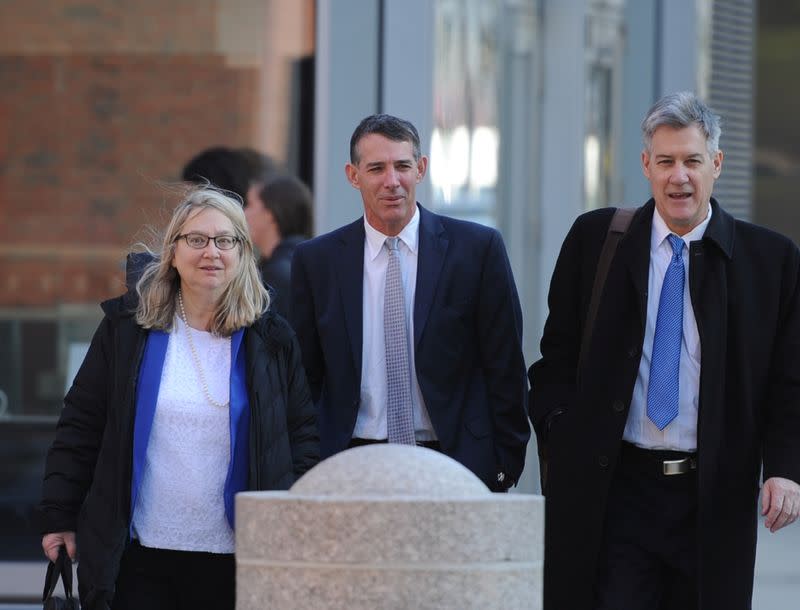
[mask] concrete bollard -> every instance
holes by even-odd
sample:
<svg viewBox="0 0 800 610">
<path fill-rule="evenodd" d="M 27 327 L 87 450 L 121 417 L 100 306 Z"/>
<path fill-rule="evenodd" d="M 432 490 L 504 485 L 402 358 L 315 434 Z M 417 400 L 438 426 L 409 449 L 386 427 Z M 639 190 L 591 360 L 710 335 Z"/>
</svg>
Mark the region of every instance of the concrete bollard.
<svg viewBox="0 0 800 610">
<path fill-rule="evenodd" d="M 276 609 L 282 610 L 487 609 L 541 609 L 542 597 L 544 499 L 539 496 L 516 494 L 493 494 L 472 472 L 445 455 L 425 448 L 399 445 L 377 444 L 349 449 L 320 463 L 299 480 L 288 492 L 244 492 L 236 496 L 237 610 Z"/>
</svg>

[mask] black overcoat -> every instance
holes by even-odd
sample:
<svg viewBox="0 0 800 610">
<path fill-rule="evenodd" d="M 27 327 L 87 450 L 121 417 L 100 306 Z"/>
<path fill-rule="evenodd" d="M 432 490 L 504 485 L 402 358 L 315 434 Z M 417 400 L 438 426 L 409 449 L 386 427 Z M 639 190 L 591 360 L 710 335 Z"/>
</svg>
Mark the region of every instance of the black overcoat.
<svg viewBox="0 0 800 610">
<path fill-rule="evenodd" d="M 713 213 L 703 239 L 690 244 L 689 289 L 701 343 L 701 367 L 698 424 L 698 545 L 699 607 L 705 610 L 736 610 L 750 608 L 755 554 L 759 476 L 763 461 L 763 480 L 776 475 L 800 481 L 800 255 L 792 241 L 774 232 L 732 218 L 712 199 Z M 579 216 L 565 240 L 552 279 L 549 296 L 549 313 L 541 343 L 542 358 L 531 367 L 531 417 L 541 443 L 547 447 L 549 462 L 546 496 L 545 609 L 550 610 L 579 610 L 592 608 L 593 584 L 610 483 L 614 473 L 641 354 L 646 316 L 650 242 L 654 203 L 652 199 L 638 211 L 610 267 L 593 334 L 580 375 L 576 374 L 578 354 L 597 262 L 613 212 L 607 208 Z"/>
<path fill-rule="evenodd" d="M 133 432 L 136 399 L 135 390 L 147 332 L 134 321 L 132 310 L 135 306 L 128 295 L 102 303 L 105 316 L 95 334 L 86 357 L 65 399 L 54 442 L 48 453 L 39 515 L 41 532 L 76 531 L 80 560 L 78 568 L 80 599 L 83 608 L 102 608 L 112 597 L 122 555 L 129 542 Z M 250 407 L 249 490 L 286 489 L 319 460 L 319 440 L 315 412 L 301 362 L 297 341 L 287 322 L 270 311 L 245 330 L 243 345 L 245 350 L 246 382 Z"/>
</svg>

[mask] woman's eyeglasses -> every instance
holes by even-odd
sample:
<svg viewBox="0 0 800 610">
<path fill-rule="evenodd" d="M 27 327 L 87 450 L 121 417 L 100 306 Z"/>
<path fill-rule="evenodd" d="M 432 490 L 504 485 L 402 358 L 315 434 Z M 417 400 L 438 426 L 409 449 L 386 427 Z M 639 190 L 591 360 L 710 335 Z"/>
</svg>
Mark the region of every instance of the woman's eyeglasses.
<svg viewBox="0 0 800 610">
<path fill-rule="evenodd" d="M 189 247 L 196 249 L 204 249 L 212 239 L 216 247 L 220 250 L 230 250 L 234 248 L 240 240 L 237 237 L 229 235 L 210 236 L 199 233 L 188 233 L 176 236 L 176 241 L 180 239 L 184 239 Z"/>
</svg>

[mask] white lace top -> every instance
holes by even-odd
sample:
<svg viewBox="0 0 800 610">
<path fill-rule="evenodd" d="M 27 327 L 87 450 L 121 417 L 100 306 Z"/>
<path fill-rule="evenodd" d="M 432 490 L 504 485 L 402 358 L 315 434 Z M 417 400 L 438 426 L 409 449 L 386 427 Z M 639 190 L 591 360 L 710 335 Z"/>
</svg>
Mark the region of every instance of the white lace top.
<svg viewBox="0 0 800 610">
<path fill-rule="evenodd" d="M 187 340 L 185 323 L 177 316 L 169 338 L 152 428 L 148 444 L 141 482 L 133 517 L 134 534 L 144 546 L 165 549 L 219 553 L 234 553 L 234 535 L 225 517 L 223 492 L 230 456 L 229 410 L 211 405 L 204 396 L 199 375 Z M 220 403 L 229 401 L 231 346 L 230 338 L 213 337 L 210 333 L 190 329 L 211 397 Z"/>
</svg>

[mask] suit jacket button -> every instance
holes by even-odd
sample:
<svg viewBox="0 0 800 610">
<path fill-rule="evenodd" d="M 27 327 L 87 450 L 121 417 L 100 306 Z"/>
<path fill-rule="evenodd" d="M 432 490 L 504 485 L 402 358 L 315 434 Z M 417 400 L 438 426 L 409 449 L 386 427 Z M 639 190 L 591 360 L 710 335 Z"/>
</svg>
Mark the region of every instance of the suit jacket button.
<svg viewBox="0 0 800 610">
<path fill-rule="evenodd" d="M 620 400 L 615 400 L 612 405 L 612 408 L 614 412 L 619 413 L 623 412 L 625 410 L 625 406 L 623 402 Z"/>
<path fill-rule="evenodd" d="M 634 346 L 635 347 L 631 347 L 628 351 L 628 354 L 629 358 L 633 359 L 637 357 L 639 354 L 639 348 Z"/>
<path fill-rule="evenodd" d="M 600 455 L 598 459 L 598 463 L 600 467 L 604 469 L 607 468 L 609 464 L 609 460 L 607 456 L 603 455 Z"/>
</svg>

